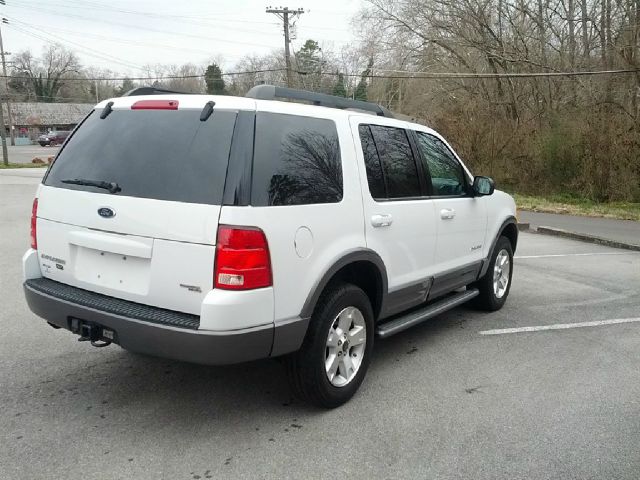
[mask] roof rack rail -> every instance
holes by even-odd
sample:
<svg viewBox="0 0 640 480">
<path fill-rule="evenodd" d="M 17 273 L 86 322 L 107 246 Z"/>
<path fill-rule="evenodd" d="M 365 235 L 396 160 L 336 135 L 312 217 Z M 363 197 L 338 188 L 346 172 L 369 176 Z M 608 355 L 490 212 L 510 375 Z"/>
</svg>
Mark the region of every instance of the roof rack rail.
<svg viewBox="0 0 640 480">
<path fill-rule="evenodd" d="M 387 109 L 377 104 L 363 101 L 302 90 L 281 87 L 277 87 L 272 85 L 256 85 L 244 96 L 251 98 L 265 100 L 283 99 L 300 100 L 312 103 L 314 105 L 342 109 L 353 109 L 366 111 L 374 113 L 379 116 L 394 118 L 392 113 Z"/>
<path fill-rule="evenodd" d="M 137 87 L 125 93 L 122 97 L 132 96 L 151 95 L 174 94 L 185 94 L 187 95 L 192 93 L 186 92 L 182 92 L 164 89 L 151 86 L 144 86 L 140 87 Z"/>
</svg>

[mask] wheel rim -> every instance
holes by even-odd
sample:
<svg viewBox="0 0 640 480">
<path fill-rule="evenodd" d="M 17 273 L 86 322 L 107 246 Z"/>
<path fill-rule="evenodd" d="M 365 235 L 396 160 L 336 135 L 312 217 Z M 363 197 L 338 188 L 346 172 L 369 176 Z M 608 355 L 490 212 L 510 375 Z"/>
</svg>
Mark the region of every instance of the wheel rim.
<svg viewBox="0 0 640 480">
<path fill-rule="evenodd" d="M 497 256 L 494 267 L 493 282 L 494 295 L 499 299 L 505 295 L 509 284 L 511 267 L 509 254 L 506 249 L 501 249 Z"/>
<path fill-rule="evenodd" d="M 347 307 L 336 316 L 330 327 L 326 343 L 325 366 L 327 377 L 331 384 L 336 387 L 343 387 L 350 383 L 356 375 L 363 361 L 366 344 L 366 324 L 361 311 L 354 307 Z"/>
</svg>

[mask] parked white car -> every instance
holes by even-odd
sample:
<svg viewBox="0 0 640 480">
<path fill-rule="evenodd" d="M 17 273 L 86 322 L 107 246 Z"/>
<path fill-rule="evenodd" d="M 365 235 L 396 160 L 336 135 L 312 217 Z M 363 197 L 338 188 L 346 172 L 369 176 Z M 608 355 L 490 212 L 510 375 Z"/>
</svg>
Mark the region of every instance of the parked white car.
<svg viewBox="0 0 640 480">
<path fill-rule="evenodd" d="M 397 119 L 379 105 L 271 86 L 258 86 L 245 97 L 168 94 L 139 96 L 152 88 L 99 103 L 68 139 L 37 190 L 31 223 L 31 247 L 23 257 L 25 295 L 31 310 L 55 328 L 66 328 L 97 347 L 114 343 L 134 352 L 204 364 L 226 364 L 283 355 L 294 392 L 315 405 L 334 408 L 348 400 L 360 386 L 370 361 L 375 336 L 388 337 L 471 299 L 487 311 L 501 308 L 508 297 L 518 233 L 513 198 L 494 188 L 492 179 L 472 175 L 446 141 L 431 128 Z M 276 101 L 276 97 L 309 101 L 315 105 Z"/>
</svg>

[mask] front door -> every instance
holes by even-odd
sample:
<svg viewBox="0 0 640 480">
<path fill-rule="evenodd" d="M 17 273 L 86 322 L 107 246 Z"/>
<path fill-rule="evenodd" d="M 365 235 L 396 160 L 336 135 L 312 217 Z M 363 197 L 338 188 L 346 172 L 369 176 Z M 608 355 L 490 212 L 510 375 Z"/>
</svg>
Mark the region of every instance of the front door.
<svg viewBox="0 0 640 480">
<path fill-rule="evenodd" d="M 453 271 L 473 265 L 478 265 L 481 261 L 487 226 L 487 215 L 485 197 L 474 197 L 471 192 L 471 184 L 470 179 L 457 157 L 444 141 L 435 135 L 424 132 L 416 132 L 418 146 L 422 155 L 422 159 L 431 178 L 432 195 L 437 222 L 437 240 L 435 262 L 439 272 Z"/>
</svg>

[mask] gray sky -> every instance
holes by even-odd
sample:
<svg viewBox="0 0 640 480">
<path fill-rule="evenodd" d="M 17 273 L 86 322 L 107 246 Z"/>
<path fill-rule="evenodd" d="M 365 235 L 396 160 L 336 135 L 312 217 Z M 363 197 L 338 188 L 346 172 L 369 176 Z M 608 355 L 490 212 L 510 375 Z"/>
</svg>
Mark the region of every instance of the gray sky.
<svg viewBox="0 0 640 480">
<path fill-rule="evenodd" d="M 1 25 L 5 49 L 13 53 L 28 49 L 39 56 L 44 44 L 57 41 L 78 53 L 84 65 L 110 69 L 123 74 L 135 75 L 142 73 L 135 68 L 147 64 L 180 64 L 187 63 L 204 64 L 212 58 L 221 58 L 227 71 L 242 57 L 248 54 L 264 54 L 283 47 L 282 22 L 273 15 L 264 12 L 268 5 L 305 9 L 305 13 L 296 20 L 296 36 L 292 47 L 297 50 L 307 38 L 311 38 L 337 51 L 354 40 L 350 27 L 351 18 L 363 4 L 362 0 L 305 0 L 294 3 L 273 3 L 245 0 L 112 0 L 6 0 L 7 5 L 0 7 L 1 15 L 9 20 L 9 25 Z"/>
</svg>

